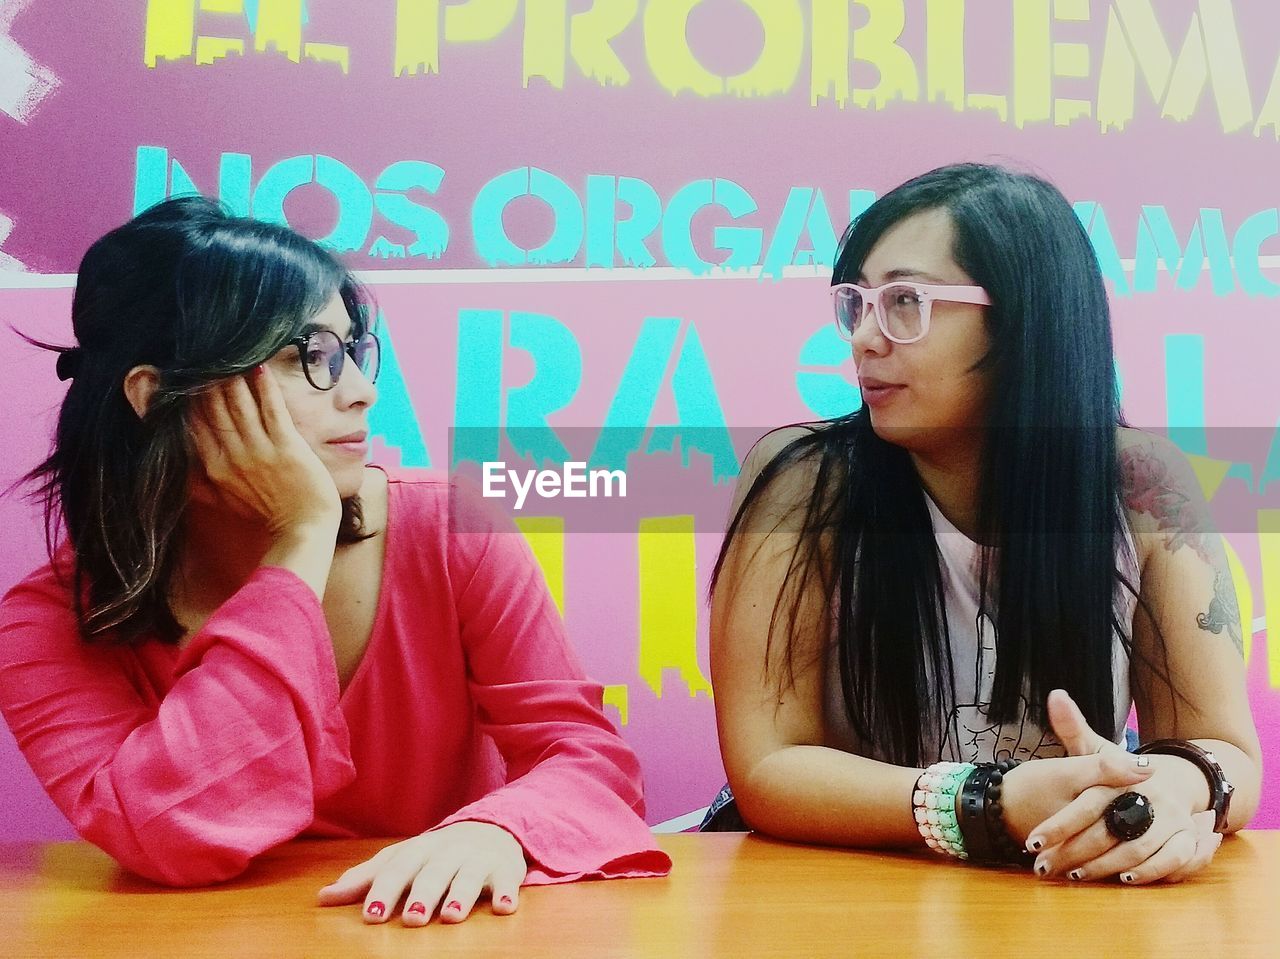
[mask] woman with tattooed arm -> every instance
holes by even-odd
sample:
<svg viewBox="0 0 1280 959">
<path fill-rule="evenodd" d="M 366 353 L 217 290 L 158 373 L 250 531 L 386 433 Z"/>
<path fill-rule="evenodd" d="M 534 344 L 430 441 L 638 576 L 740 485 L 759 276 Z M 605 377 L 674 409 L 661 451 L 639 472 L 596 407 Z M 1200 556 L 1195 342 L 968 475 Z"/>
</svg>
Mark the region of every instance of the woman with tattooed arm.
<svg viewBox="0 0 1280 959">
<path fill-rule="evenodd" d="M 1060 192 L 1041 179 L 996 167 L 964 164 L 931 171 L 889 192 L 853 223 L 840 245 L 832 285 L 836 319 L 856 362 L 863 407 L 846 417 L 772 432 L 749 456 L 712 582 L 712 671 L 721 746 L 729 782 L 705 828 L 751 828 L 792 840 L 867 847 L 922 846 L 973 862 L 1025 862 L 1039 877 L 1145 883 L 1186 879 L 1210 861 L 1223 836 L 1247 824 L 1258 803 L 1262 756 L 1246 697 L 1241 622 L 1222 546 L 1187 460 L 1168 441 L 1125 427 L 1119 411 L 1107 298 L 1089 240 Z M 1142 746 L 1127 751 L 1126 721 L 1135 706 Z"/>
</svg>

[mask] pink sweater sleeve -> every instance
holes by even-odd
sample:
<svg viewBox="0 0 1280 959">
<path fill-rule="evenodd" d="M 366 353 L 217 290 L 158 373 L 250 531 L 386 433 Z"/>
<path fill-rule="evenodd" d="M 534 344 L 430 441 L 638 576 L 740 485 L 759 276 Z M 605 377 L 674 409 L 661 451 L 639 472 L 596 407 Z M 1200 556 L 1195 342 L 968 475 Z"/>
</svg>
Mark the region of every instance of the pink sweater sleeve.
<svg viewBox="0 0 1280 959">
<path fill-rule="evenodd" d="M 131 871 L 169 885 L 195 885 L 225 880 L 241 872 L 255 855 L 302 832 L 311 822 L 315 802 L 353 779 L 346 724 L 338 708 L 338 682 L 327 625 L 315 595 L 291 571 L 263 567 L 217 611 L 179 654 L 174 684 L 158 703 L 138 690 L 126 664 L 133 651 L 84 642 L 78 637 L 69 590 L 46 569 L 13 589 L 0 605 L 0 706 L 22 752 L 51 797 L 83 837 L 101 847 Z"/>
<path fill-rule="evenodd" d="M 481 727 L 496 743 L 508 766 L 508 784 L 449 816 L 440 826 L 462 820 L 486 821 L 509 830 L 523 846 L 530 864 L 526 884 L 541 884 L 583 879 L 666 875 L 671 859 L 658 848 L 645 822 L 641 771 L 636 757 L 603 714 L 602 686 L 585 678 L 533 555 L 514 525 L 490 516 L 472 494 L 452 487 L 448 570 L 456 602 L 472 693 Z"/>
</svg>

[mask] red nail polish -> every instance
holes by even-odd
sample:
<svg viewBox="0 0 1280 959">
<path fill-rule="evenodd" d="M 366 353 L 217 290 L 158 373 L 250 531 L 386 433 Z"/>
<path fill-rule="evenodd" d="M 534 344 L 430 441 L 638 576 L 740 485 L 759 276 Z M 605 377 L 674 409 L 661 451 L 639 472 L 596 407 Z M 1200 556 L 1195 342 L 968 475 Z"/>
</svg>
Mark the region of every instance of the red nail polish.
<svg viewBox="0 0 1280 959">
<path fill-rule="evenodd" d="M 447 910 L 461 912 L 462 908 L 461 903 L 455 900 L 448 903 L 446 907 Z"/>
<path fill-rule="evenodd" d="M 503 905 L 511 905 L 513 901 L 511 897 L 505 895 L 500 898 L 499 902 Z"/>
<path fill-rule="evenodd" d="M 380 901 L 374 901 L 367 906 L 366 911 L 368 915 L 379 919 L 385 915 L 386 908 L 384 903 Z"/>
<path fill-rule="evenodd" d="M 421 902 L 412 902 L 406 910 L 406 914 L 412 915 L 417 914 L 426 915 L 426 910 L 425 905 Z"/>
</svg>

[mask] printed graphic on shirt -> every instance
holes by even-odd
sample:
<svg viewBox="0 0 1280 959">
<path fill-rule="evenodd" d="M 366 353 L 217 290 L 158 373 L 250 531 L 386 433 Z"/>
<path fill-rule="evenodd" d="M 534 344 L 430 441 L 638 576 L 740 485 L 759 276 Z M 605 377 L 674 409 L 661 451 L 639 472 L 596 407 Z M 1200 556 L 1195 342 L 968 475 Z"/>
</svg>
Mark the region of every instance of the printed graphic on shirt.
<svg viewBox="0 0 1280 959">
<path fill-rule="evenodd" d="M 986 613 L 980 613 L 976 625 L 979 642 L 974 665 L 974 701 L 956 704 L 950 712 L 945 728 L 941 755 L 956 761 L 979 763 L 992 763 L 1004 759 L 1024 760 L 1065 756 L 1065 750 L 1052 733 L 1043 729 L 1031 719 L 1028 698 L 1020 695 L 1016 719 L 1001 723 L 993 722 L 989 717 L 993 691 L 996 660 L 995 626 Z"/>
</svg>

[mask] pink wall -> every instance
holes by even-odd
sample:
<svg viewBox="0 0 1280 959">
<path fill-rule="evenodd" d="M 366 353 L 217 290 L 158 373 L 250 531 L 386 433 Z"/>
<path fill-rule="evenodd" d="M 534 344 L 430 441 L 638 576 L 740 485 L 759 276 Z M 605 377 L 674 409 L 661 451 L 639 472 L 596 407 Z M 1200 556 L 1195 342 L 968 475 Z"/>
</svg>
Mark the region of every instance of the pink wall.
<svg viewBox="0 0 1280 959">
<path fill-rule="evenodd" d="M 550 425 L 595 431 L 613 408 L 650 427 L 720 415 L 738 447 L 771 426 L 811 416 L 853 378 L 817 336 L 828 314 L 824 278 L 694 277 L 698 259 L 774 267 L 822 259 L 859 199 L 936 165 L 965 159 L 1009 161 L 1053 178 L 1089 222 L 1112 285 L 1117 349 L 1130 422 L 1150 429 L 1177 425 L 1187 450 L 1239 465 L 1213 493 L 1215 515 L 1243 564 L 1251 618 L 1264 618 L 1280 577 L 1258 535 L 1260 510 L 1277 509 L 1275 485 L 1261 482 L 1280 413 L 1274 322 L 1280 249 L 1274 190 L 1280 96 L 1269 97 L 1280 17 L 1270 6 L 1234 3 L 1233 18 L 1192 16 L 1209 6 L 1186 0 L 1158 3 L 1159 37 L 1127 21 L 1108 32 L 1108 3 L 1028 3 L 968 4 L 962 30 L 942 17 L 967 5 L 888 0 L 851 6 L 847 79 L 855 91 L 899 77 L 901 90 L 864 104 L 810 93 L 834 34 L 807 3 L 761 3 L 767 26 L 740 0 L 703 0 L 680 30 L 635 19 L 610 44 L 625 71 L 602 86 L 566 54 L 561 85 L 525 73 L 526 33 L 539 51 L 567 36 L 518 3 L 513 22 L 478 41 L 455 10 L 502 8 L 478 1 L 444 6 L 437 72 L 395 74 L 397 41 L 429 51 L 429 32 L 395 23 L 395 3 L 362 7 L 312 0 L 298 34 L 268 38 L 299 56 L 257 51 L 247 18 L 198 12 L 194 3 L 107 4 L 32 0 L 0 35 L 0 317 L 33 335 L 67 339 L 69 281 L 32 275 L 72 273 L 89 241 L 130 216 L 137 199 L 183 175 L 230 200 L 266 217 L 278 209 L 309 236 L 332 235 L 377 291 L 403 381 L 383 379 L 382 459 L 410 459 L 419 433 L 434 466 L 445 465 L 457 400 L 496 376 L 504 404 L 513 389 L 567 375 L 566 356 L 580 355 L 580 373 Z M 646 766 L 654 823 L 702 807 L 722 781 L 706 679 L 706 615 L 677 580 L 641 576 L 635 515 L 571 517 L 564 546 L 566 623 L 589 668 L 604 682 L 627 688 L 626 734 Z M 50 362 L 11 337 L 0 483 L 10 483 L 41 458 L 60 391 Z M 712 521 L 726 491 L 707 457 L 695 453 L 686 471 L 662 455 L 635 456 L 629 466 L 657 477 L 651 515 L 697 513 L 695 593 L 701 597 L 717 541 Z M 0 836 L 35 837 L 67 834 L 6 734 L 0 731 Z M 0 589 L 42 561 L 40 520 L 28 502 L 0 497 Z M 1250 644 L 1250 696 L 1269 757 L 1280 756 L 1280 659 L 1259 631 Z M 1186 107 L 1161 71 L 1160 42 L 1176 60 L 1190 25 L 1192 41 L 1240 55 L 1210 62 L 1209 85 Z M 669 89 L 696 76 L 683 61 L 682 36 L 713 79 L 749 70 L 763 47 L 774 67 L 756 71 L 757 95 Z M 458 339 L 477 311 L 497 311 L 501 370 Z M 529 168 L 543 200 L 520 196 L 502 210 L 482 202 L 500 176 Z M 559 241 L 556 275 L 536 263 L 493 263 L 503 233 L 517 249 Z M 645 599 L 677 608 L 678 629 L 646 637 L 639 622 Z M 657 402 L 619 388 L 630 362 L 655 369 Z M 245 51 L 200 64 L 197 35 L 243 40 Z M 1280 790 L 1273 763 L 1257 824 L 1280 828 Z M 1100 119 L 1132 88 L 1132 119 L 1104 133 Z M 1153 251 L 1172 240 L 1189 258 L 1176 279 Z M 873 39 L 898 10 L 904 18 L 896 55 Z M 1089 113 L 1062 126 L 1053 121 L 1054 101 L 1086 103 Z M 325 61 L 307 42 L 345 45 L 347 66 Z M 642 243 L 655 264 L 647 274 L 621 269 Z M 984 109 L 974 95 L 1004 96 L 1006 114 Z M 169 14 L 150 35 L 143 7 Z M 943 101 L 961 85 L 963 111 Z M 574 19 L 572 29 L 589 38 L 591 21 Z"/>
</svg>

